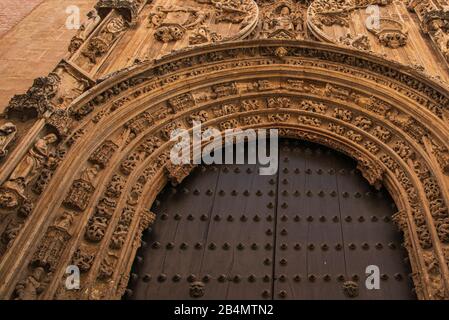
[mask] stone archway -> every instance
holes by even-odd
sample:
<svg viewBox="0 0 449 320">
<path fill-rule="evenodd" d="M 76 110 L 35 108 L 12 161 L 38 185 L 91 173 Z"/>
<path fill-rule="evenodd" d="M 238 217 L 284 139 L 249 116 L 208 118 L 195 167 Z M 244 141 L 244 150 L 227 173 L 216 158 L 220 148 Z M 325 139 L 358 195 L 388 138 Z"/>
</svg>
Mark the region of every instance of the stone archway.
<svg viewBox="0 0 449 320">
<path fill-rule="evenodd" d="M 158 217 L 153 225 L 142 234 L 142 246 L 137 250 L 124 300 L 154 299 L 199 299 L 204 300 L 227 299 L 233 300 L 258 299 L 414 299 L 410 280 L 406 275 L 411 272 L 403 258 L 407 255 L 401 246 L 402 238 L 390 218 L 396 211 L 386 190 L 370 186 L 356 169 L 356 162 L 338 152 L 320 145 L 295 139 L 280 139 L 278 151 L 271 149 L 270 156 L 277 159 L 278 171 L 269 175 L 261 175 L 259 170 L 262 165 L 256 161 L 208 165 L 200 165 L 180 184 L 166 186 L 156 199 L 151 209 Z M 380 290 L 367 290 L 365 284 L 367 266 L 373 264 L 381 270 Z"/>
<path fill-rule="evenodd" d="M 448 297 L 449 281 L 448 258 L 449 228 L 447 176 L 449 170 L 447 111 L 449 93 L 440 85 L 414 70 L 369 54 L 328 45 L 302 41 L 264 41 L 240 42 L 201 47 L 168 56 L 152 63 L 138 64 L 106 79 L 71 104 L 71 116 L 77 125 L 73 132 L 58 145 L 58 164 L 41 179 L 41 192 L 33 210 L 0 260 L 1 297 L 18 298 L 24 285 L 30 279 L 45 284 L 45 290 L 35 292 L 36 298 L 120 298 L 127 285 L 131 265 L 140 242 L 140 233 L 154 221 L 154 215 L 147 210 L 158 193 L 169 180 L 180 183 L 193 167 L 177 167 L 168 163 L 170 131 L 177 128 L 191 129 L 192 120 L 201 121 L 204 127 L 214 127 L 221 131 L 231 128 L 279 128 L 281 135 L 319 143 L 340 151 L 357 160 L 364 177 L 373 185 L 381 183 L 387 187 L 400 210 L 394 218 L 403 232 L 413 271 L 418 297 L 424 299 L 443 299 Z M 73 263 L 80 267 L 82 288 L 78 291 L 66 291 L 63 285 L 66 267 Z M 2 177 L 2 193 L 15 198 L 14 190 L 8 189 L 8 177 L 21 158 L 11 158 Z M 34 138 L 43 127 L 41 120 L 34 129 Z M 19 270 L 14 275 L 5 270 Z"/>
</svg>

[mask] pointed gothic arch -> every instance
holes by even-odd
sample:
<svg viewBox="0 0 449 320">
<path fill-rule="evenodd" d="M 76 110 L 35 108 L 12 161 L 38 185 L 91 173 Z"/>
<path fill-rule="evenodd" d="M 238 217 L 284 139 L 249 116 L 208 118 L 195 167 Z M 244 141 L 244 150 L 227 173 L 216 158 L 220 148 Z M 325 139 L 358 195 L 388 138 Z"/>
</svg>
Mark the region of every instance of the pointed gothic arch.
<svg viewBox="0 0 449 320">
<path fill-rule="evenodd" d="M 206 127 L 214 127 L 221 131 L 231 128 L 278 128 L 282 136 L 317 142 L 342 152 L 357 160 L 364 176 L 372 185 L 385 184 L 400 210 L 394 217 L 404 236 L 414 274 L 413 278 L 419 299 L 447 299 L 449 290 L 449 222 L 448 203 L 449 143 L 448 116 L 449 92 L 439 83 L 412 69 L 370 54 L 331 45 L 305 41 L 258 40 L 204 46 L 172 54 L 156 61 L 140 63 L 108 77 L 71 103 L 69 116 L 77 123 L 70 134 L 62 135 L 54 121 L 39 120 L 30 132 L 26 151 L 42 131 L 51 130 L 59 133 L 60 140 L 57 151 L 58 164 L 42 178 L 40 195 L 31 213 L 0 261 L 0 297 L 15 298 L 21 282 L 31 276 L 47 283 L 37 299 L 61 298 L 119 299 L 125 290 L 136 251 L 140 244 L 140 233 L 153 222 L 154 216 L 148 209 L 158 193 L 169 180 L 179 182 L 187 176 L 192 168 L 171 166 L 167 157 L 171 146 L 169 135 L 174 128 L 191 128 L 191 121 L 198 120 Z M 2 192 L 18 198 L 18 205 L 9 209 L 16 210 L 25 203 L 7 184 L 9 176 L 24 154 L 15 153 L 1 175 Z M 66 291 L 63 286 L 66 265 L 77 264 L 82 272 L 82 288 L 78 291 Z"/>
</svg>

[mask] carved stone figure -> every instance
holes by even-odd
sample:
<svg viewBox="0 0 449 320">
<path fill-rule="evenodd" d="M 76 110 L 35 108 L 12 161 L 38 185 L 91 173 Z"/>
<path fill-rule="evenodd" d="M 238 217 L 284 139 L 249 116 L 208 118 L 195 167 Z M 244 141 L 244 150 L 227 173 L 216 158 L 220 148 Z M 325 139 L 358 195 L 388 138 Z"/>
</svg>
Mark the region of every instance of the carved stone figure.
<svg viewBox="0 0 449 320">
<path fill-rule="evenodd" d="M 81 179 L 91 184 L 95 184 L 95 180 L 100 170 L 100 166 L 99 165 L 95 165 L 92 167 L 87 167 L 83 172 L 81 175 Z"/>
<path fill-rule="evenodd" d="M 19 282 L 16 287 L 15 292 L 16 296 L 15 300 L 36 300 L 39 294 L 42 293 L 45 287 L 43 282 L 46 274 L 44 269 L 39 267 L 39 268 L 34 269 L 33 273 L 24 280 Z"/>
<path fill-rule="evenodd" d="M 53 144 L 58 140 L 57 136 L 53 134 L 49 134 L 36 142 L 33 147 L 12 173 L 10 176 L 9 181 L 8 188 L 14 183 L 19 186 L 23 186 L 23 188 L 29 184 L 36 176 L 39 170 L 43 165 L 49 158 L 51 156 L 49 148 L 51 144 Z M 16 190 L 18 191 L 21 190 L 20 194 L 24 194 L 23 189 Z"/>
<path fill-rule="evenodd" d="M 39 174 L 41 169 L 47 162 L 55 161 L 55 158 L 51 155 L 50 146 L 55 143 L 58 139 L 55 134 L 50 134 L 37 140 L 33 147 L 17 166 L 11 174 L 8 181 L 0 188 L 0 207 L 7 208 L 12 208 L 18 205 L 22 201 L 27 199 L 26 188 Z"/>
<path fill-rule="evenodd" d="M 262 14 L 262 23 L 261 38 L 287 39 L 295 39 L 304 37 L 304 19 L 303 14 L 306 10 L 305 8 L 291 1 L 280 3 L 276 3 L 261 8 Z"/>
<path fill-rule="evenodd" d="M 10 122 L 8 122 L 0 126 L 0 158 L 4 157 L 8 154 L 8 150 L 7 149 L 14 141 L 17 133 L 17 129 L 15 125 Z"/>
<path fill-rule="evenodd" d="M 73 263 L 77 266 L 79 267 L 81 272 L 85 272 L 89 271 L 91 267 L 94 260 L 94 255 L 84 251 L 82 249 L 78 249 L 75 253 L 73 257 Z"/>
<path fill-rule="evenodd" d="M 70 42 L 69 51 L 72 54 L 78 50 L 87 38 L 96 27 L 99 23 L 101 19 L 98 14 L 96 10 L 92 10 L 87 13 L 88 20 L 81 25 L 78 31 L 77 35 L 74 36 Z"/>
</svg>

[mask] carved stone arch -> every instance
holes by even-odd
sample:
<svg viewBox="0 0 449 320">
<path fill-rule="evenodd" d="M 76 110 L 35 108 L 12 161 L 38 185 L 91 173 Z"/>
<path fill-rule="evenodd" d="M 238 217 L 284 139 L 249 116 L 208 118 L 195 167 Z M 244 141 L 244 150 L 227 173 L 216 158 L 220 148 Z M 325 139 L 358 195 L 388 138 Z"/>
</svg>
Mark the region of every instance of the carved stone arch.
<svg viewBox="0 0 449 320">
<path fill-rule="evenodd" d="M 214 127 L 222 132 L 227 128 L 280 128 L 281 135 L 320 143 L 343 152 L 357 160 L 364 175 L 372 184 L 383 183 L 390 191 L 401 211 L 394 217 L 405 236 L 405 243 L 411 259 L 418 296 L 424 299 L 447 298 L 449 283 L 447 242 L 449 198 L 447 192 L 448 146 L 447 111 L 449 93 L 441 85 L 410 69 L 374 56 L 334 46 L 301 41 L 290 42 L 265 40 L 240 42 L 201 47 L 171 55 L 154 62 L 143 63 L 107 78 L 70 104 L 71 115 L 78 125 L 59 146 L 65 155 L 39 198 L 30 217 L 0 262 L 1 281 L 7 284 L 0 293 L 3 297 L 16 298 L 18 284 L 43 268 L 46 287 L 37 298 L 120 298 L 127 284 L 129 271 L 143 231 L 155 218 L 148 209 L 161 188 L 171 179 L 177 182 L 189 174 L 190 167 L 174 167 L 168 163 L 169 133 L 174 128 L 191 128 L 190 121 L 199 119 L 208 127 Z M 73 262 L 81 268 L 83 286 L 80 291 L 66 292 L 63 288 L 65 266 Z M 7 268 L 16 268 L 19 272 L 12 274 L 2 272 Z"/>
</svg>

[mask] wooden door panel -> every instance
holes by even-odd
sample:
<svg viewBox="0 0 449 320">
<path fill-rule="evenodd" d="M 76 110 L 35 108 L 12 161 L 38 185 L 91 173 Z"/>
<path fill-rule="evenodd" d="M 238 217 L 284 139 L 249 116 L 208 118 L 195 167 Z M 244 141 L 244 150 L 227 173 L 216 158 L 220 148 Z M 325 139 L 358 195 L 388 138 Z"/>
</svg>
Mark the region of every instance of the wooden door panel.
<svg viewBox="0 0 449 320">
<path fill-rule="evenodd" d="M 148 247 L 142 249 L 140 253 L 144 258 L 143 265 L 137 266 L 139 277 L 134 288 L 134 296 L 138 299 L 190 299 L 189 289 L 191 282 L 199 279 L 202 258 L 206 249 L 205 244 L 209 228 L 210 210 L 213 205 L 214 195 L 207 192 L 211 185 L 215 183 L 218 177 L 218 172 L 211 170 L 202 171 L 200 167 L 177 188 L 168 187 L 158 198 L 161 206 L 156 206 L 152 209 L 157 215 L 157 220 L 150 234 L 144 240 L 148 243 Z M 152 280 L 146 281 L 146 277 L 150 276 Z"/>
<path fill-rule="evenodd" d="M 338 152 L 313 144 L 286 140 L 280 144 L 278 173 L 273 176 L 258 175 L 258 165 L 229 165 L 201 166 L 177 188 L 167 187 L 158 198 L 159 204 L 152 209 L 158 217 L 153 229 L 144 236 L 147 246 L 138 251 L 144 262 L 135 265 L 132 270 L 139 276 L 129 284 L 135 299 L 393 299 L 413 299 L 412 286 L 409 276 L 410 266 L 403 261 L 407 254 L 401 246 L 401 236 L 392 224 L 391 217 L 395 210 L 394 204 L 387 192 L 374 190 L 356 169 L 356 163 Z M 378 265 L 382 277 L 380 290 L 368 290 L 365 285 L 365 270 L 368 265 Z M 357 296 L 351 296 L 343 289 L 346 284 L 355 284 L 359 291 Z M 192 295 L 192 285 L 200 287 L 200 295 Z"/>
<path fill-rule="evenodd" d="M 274 243 L 275 185 L 270 184 L 271 179 L 257 174 L 258 165 L 229 165 L 220 167 L 220 174 L 217 184 L 218 195 L 215 199 L 213 209 L 213 217 L 220 217 L 219 220 L 213 219 L 210 224 L 208 236 L 208 242 L 217 244 L 217 249 L 205 252 L 201 272 L 214 275 L 214 279 L 220 275 L 225 275 L 228 281 L 222 282 L 212 281 L 206 285 L 206 291 L 214 292 L 213 298 L 228 299 L 259 299 L 265 296 L 271 299 L 272 263 L 264 260 L 268 259 L 272 260 L 273 249 L 266 248 L 267 244 L 272 248 Z M 222 249 L 225 244 L 230 245 L 227 250 Z M 210 296 L 206 292 L 205 299 Z"/>
<path fill-rule="evenodd" d="M 342 234 L 340 224 L 333 221 L 335 217 L 340 220 L 338 197 L 333 197 L 329 195 L 336 187 L 336 177 L 328 172 L 331 168 L 328 163 L 322 161 L 327 159 L 325 155 L 309 147 L 290 143 L 288 147 L 282 147 L 280 153 L 280 199 L 282 199 L 278 204 L 278 225 L 281 229 L 288 228 L 288 235 L 277 238 L 290 245 L 285 251 L 280 251 L 279 260 L 283 257 L 288 263 L 283 266 L 280 262 L 276 266 L 275 272 L 277 276 L 276 286 L 277 298 L 286 299 L 320 299 L 333 298 L 341 292 L 340 285 L 336 280 L 336 276 L 345 272 L 344 252 L 335 249 L 335 245 L 342 242 Z M 290 216 L 288 221 L 281 221 L 284 215 Z M 300 244 L 301 249 L 297 250 L 293 244 Z M 283 282 L 282 275 L 287 277 Z M 287 190 L 287 196 L 283 195 Z"/>
</svg>

